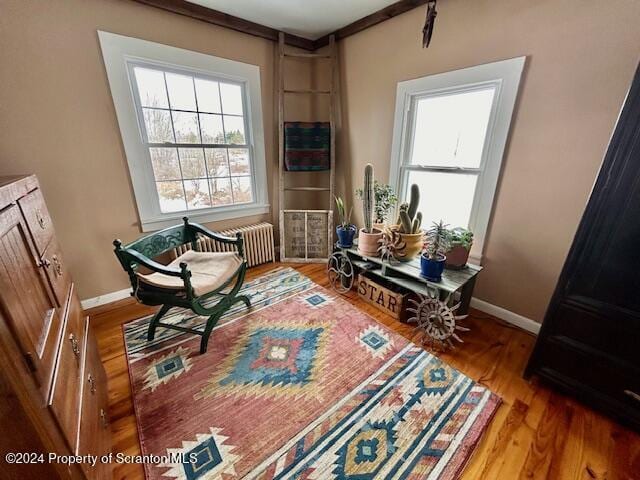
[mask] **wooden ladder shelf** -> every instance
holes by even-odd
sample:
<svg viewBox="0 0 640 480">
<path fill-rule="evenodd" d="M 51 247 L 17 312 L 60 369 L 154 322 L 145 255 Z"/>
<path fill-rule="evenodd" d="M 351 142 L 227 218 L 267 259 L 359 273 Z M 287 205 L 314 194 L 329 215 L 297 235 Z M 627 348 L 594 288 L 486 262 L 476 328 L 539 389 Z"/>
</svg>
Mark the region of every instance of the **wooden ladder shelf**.
<svg viewBox="0 0 640 480">
<path fill-rule="evenodd" d="M 330 36 L 328 53 L 297 53 L 285 51 L 284 33 L 279 33 L 278 91 L 279 147 L 278 151 L 279 163 L 279 203 L 280 259 L 284 262 L 309 263 L 325 263 L 332 252 L 333 242 L 333 204 L 335 192 L 336 136 L 337 101 L 338 97 L 337 86 L 337 75 L 338 67 L 337 46 L 334 35 Z M 286 184 L 287 176 L 285 172 L 285 97 L 289 94 L 303 94 L 327 96 L 329 103 L 330 144 L 330 160 L 329 185 L 291 186 Z M 285 62 L 288 57 L 294 58 L 329 59 L 330 75 L 329 89 L 290 89 L 285 87 Z M 328 191 L 327 210 L 303 210 L 287 208 L 285 191 L 297 191 L 316 192 L 321 195 Z M 285 224 L 285 215 L 296 215 L 304 222 L 304 256 L 298 255 L 292 255 L 285 249 L 287 238 Z M 320 238 L 318 232 L 308 231 L 309 225 L 308 218 L 317 219 L 326 214 L 326 231 L 321 231 L 320 235 L 326 235 L 326 256 L 309 256 L 308 243 L 310 238 L 314 241 Z"/>
</svg>

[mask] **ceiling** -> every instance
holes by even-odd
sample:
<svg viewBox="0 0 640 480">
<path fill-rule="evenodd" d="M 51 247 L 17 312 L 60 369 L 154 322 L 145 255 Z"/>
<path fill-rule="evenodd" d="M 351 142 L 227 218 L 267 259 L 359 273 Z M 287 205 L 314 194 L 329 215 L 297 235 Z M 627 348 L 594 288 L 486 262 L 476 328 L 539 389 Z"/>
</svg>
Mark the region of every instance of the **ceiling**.
<svg viewBox="0 0 640 480">
<path fill-rule="evenodd" d="M 396 2 L 396 0 L 249 0 L 188 0 L 189 2 L 216 10 L 279 30 L 312 40 L 319 38 Z"/>
</svg>

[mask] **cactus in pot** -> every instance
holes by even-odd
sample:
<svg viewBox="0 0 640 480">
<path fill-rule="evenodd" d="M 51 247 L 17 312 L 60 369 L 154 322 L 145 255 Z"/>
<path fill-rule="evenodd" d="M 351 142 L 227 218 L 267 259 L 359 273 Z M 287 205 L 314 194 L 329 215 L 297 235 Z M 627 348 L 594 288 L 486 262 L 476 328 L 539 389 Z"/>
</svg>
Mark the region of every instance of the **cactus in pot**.
<svg viewBox="0 0 640 480">
<path fill-rule="evenodd" d="M 434 222 L 431 229 L 427 232 L 424 247 L 425 252 L 421 255 L 421 275 L 430 281 L 440 283 L 446 260 L 446 253 L 449 247 L 450 235 L 446 225 L 441 220 L 438 224 Z"/>
<path fill-rule="evenodd" d="M 372 164 L 367 164 L 365 168 L 364 175 L 363 198 L 362 197 L 365 229 L 365 233 L 373 233 L 373 223 L 374 205 L 375 199 L 374 195 L 373 178 L 374 173 Z"/>
<path fill-rule="evenodd" d="M 405 246 L 402 252 L 405 255 L 397 258 L 401 261 L 408 261 L 413 259 L 419 254 L 422 247 L 422 232 L 421 228 L 422 220 L 422 213 L 417 211 L 420 199 L 420 193 L 418 185 L 414 184 L 411 186 L 409 202 L 400 205 L 398 214 L 397 225 L 398 232 L 400 233 Z"/>
<path fill-rule="evenodd" d="M 374 172 L 372 164 L 367 164 L 364 173 L 364 181 L 362 198 L 364 221 L 364 228 L 360 230 L 358 241 L 358 249 L 363 255 L 374 256 L 378 256 L 378 242 L 382 237 L 382 231 L 373 226 L 374 220 L 375 197 L 374 194 Z"/>
</svg>

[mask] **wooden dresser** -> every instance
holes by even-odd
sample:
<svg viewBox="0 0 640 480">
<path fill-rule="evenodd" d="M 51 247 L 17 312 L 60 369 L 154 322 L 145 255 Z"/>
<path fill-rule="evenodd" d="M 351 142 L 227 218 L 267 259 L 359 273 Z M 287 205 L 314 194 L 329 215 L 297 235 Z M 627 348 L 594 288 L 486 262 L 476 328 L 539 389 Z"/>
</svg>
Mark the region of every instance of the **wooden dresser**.
<svg viewBox="0 0 640 480">
<path fill-rule="evenodd" d="M 61 455 L 107 455 L 111 447 L 110 431 L 107 414 L 107 387 L 106 376 L 98 354 L 96 341 L 87 318 L 84 314 L 73 283 L 60 250 L 42 192 L 35 176 L 0 177 L 0 395 L 1 478 L 74 478 L 105 479 L 111 477 L 111 465 L 98 462 L 94 468 L 87 464 L 69 465 L 49 461 L 49 452 Z M 32 453 L 31 458 L 18 457 L 23 463 L 8 463 L 6 457 L 9 452 Z"/>
</svg>

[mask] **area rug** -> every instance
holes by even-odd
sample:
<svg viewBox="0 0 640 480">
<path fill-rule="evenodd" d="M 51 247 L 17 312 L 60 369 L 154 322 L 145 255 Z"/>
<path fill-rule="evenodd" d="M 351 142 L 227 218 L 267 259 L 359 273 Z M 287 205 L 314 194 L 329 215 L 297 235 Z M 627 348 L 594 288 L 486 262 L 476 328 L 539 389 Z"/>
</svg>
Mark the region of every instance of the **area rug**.
<svg viewBox="0 0 640 480">
<path fill-rule="evenodd" d="M 207 354 L 198 355 L 200 338 L 159 327 L 156 340 L 149 343 L 145 338 L 149 317 L 133 321 L 124 327 L 131 383 L 142 453 L 151 456 L 145 466 L 147 479 L 354 479 L 450 479 L 458 477 L 500 402 L 497 396 L 429 353 L 381 325 L 341 297 L 317 285 L 293 269 L 280 268 L 245 284 L 242 293 L 251 297 L 253 308 L 249 313 L 243 305 L 228 313 L 213 331 Z M 193 326 L 204 320 L 177 308 L 165 320 Z"/>
</svg>

